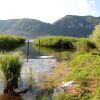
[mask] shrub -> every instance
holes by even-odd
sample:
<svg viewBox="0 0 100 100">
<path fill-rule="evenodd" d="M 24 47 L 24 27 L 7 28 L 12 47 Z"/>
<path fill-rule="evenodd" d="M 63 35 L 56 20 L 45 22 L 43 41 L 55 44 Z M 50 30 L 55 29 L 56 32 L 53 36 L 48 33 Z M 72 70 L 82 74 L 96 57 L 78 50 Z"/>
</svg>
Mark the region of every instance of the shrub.
<svg viewBox="0 0 100 100">
<path fill-rule="evenodd" d="M 98 25 L 96 25 L 95 30 L 91 33 L 93 33 L 92 35 L 92 39 L 97 45 L 99 49 L 100 47 L 100 24 Z"/>
</svg>

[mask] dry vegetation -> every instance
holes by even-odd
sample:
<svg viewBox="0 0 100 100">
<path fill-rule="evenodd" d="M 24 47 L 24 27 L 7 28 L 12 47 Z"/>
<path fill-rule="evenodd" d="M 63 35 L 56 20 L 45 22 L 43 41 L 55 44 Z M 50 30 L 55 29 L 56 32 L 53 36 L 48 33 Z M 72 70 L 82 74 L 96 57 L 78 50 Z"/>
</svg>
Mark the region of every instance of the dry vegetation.
<svg viewBox="0 0 100 100">
<path fill-rule="evenodd" d="M 65 80 L 65 78 L 64 78 L 68 73 L 70 69 L 70 68 L 67 62 L 65 61 L 61 62 L 57 62 L 56 65 L 53 70 L 51 74 L 50 75 L 46 77 L 45 81 L 43 81 L 42 86 L 41 88 L 44 89 L 53 89 L 53 88 L 58 86 L 59 84 Z"/>
</svg>

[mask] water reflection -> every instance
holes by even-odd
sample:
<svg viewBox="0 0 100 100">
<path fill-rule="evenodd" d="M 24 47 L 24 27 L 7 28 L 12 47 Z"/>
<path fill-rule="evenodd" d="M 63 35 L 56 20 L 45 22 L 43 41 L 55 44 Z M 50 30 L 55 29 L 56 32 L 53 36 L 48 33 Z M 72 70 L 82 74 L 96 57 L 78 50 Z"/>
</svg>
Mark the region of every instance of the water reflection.
<svg viewBox="0 0 100 100">
<path fill-rule="evenodd" d="M 29 45 L 29 49 L 28 58 L 31 59 L 37 59 L 37 56 L 43 56 L 44 54 L 40 52 L 35 49 L 33 49 L 32 44 L 30 41 Z M 19 51 L 24 55 L 24 59 L 27 59 L 27 42 L 25 45 L 16 49 L 15 51 Z"/>
<path fill-rule="evenodd" d="M 50 47 L 52 48 L 48 47 L 39 47 L 33 46 L 33 49 L 38 50 L 36 51 L 40 52 L 45 55 L 49 56 L 54 57 L 58 60 L 60 61 L 66 59 L 66 58 L 70 57 L 71 53 L 75 51 L 74 50 L 70 50 L 63 48 L 54 48 Z"/>
</svg>

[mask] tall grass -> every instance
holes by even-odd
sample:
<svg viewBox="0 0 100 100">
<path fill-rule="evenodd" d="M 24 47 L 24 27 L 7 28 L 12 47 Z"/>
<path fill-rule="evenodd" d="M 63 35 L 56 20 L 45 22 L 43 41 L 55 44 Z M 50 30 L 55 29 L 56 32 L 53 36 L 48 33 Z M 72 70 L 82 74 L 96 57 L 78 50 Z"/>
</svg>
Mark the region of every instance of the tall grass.
<svg viewBox="0 0 100 100">
<path fill-rule="evenodd" d="M 90 51 L 88 50 L 96 48 L 95 44 L 88 39 L 89 38 L 79 38 L 71 37 L 57 36 L 48 36 L 44 37 L 40 37 L 36 39 L 33 41 L 33 45 L 45 47 L 54 47 L 58 48 L 57 47 L 61 48 L 74 49 L 83 50 Z"/>
<path fill-rule="evenodd" d="M 14 54 L 8 53 L 4 53 L 6 54 L 1 53 L 3 54 L 0 54 L 0 68 L 2 72 L 4 75 L 5 82 L 4 93 L 9 93 L 9 92 L 13 93 L 13 90 L 18 87 L 18 79 L 20 76 L 20 72 L 22 67 L 22 63 L 20 57 L 21 56 L 17 53 L 12 53 Z"/>
<path fill-rule="evenodd" d="M 96 48 L 96 47 L 95 43 L 94 43 L 87 38 L 79 38 L 75 45 L 77 50 L 88 51 L 90 51 L 92 49 Z"/>
<path fill-rule="evenodd" d="M 93 30 L 91 39 L 95 42 L 99 50 L 100 50 L 100 23 L 97 25 L 96 25 L 94 30 Z"/>
<path fill-rule="evenodd" d="M 77 40 L 71 37 L 68 38 L 67 36 L 66 38 L 62 36 L 47 36 L 45 37 L 41 37 L 36 39 L 33 43 L 33 45 L 41 46 L 46 47 L 59 47 L 63 48 L 72 49 L 73 47 L 72 41 L 73 42 Z"/>
<path fill-rule="evenodd" d="M 0 35 L 0 49 L 11 49 L 16 47 L 22 44 L 24 44 L 25 39 L 23 37 L 12 35 Z"/>
</svg>

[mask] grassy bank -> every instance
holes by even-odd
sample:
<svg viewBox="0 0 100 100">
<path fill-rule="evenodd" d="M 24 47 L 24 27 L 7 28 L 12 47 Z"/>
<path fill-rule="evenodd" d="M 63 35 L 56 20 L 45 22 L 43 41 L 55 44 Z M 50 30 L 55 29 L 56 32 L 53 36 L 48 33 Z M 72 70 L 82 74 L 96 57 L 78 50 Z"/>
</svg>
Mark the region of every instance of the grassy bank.
<svg viewBox="0 0 100 100">
<path fill-rule="evenodd" d="M 24 44 L 25 39 L 23 37 L 11 35 L 0 35 L 0 49 L 4 50 L 5 49 L 11 49 L 15 48 L 20 45 L 23 44 Z"/>
<path fill-rule="evenodd" d="M 70 91 L 68 88 L 65 89 L 67 92 L 59 94 L 54 100 L 99 100 L 100 98 L 100 57 L 99 53 L 96 53 L 92 52 L 88 53 L 83 51 L 84 52 L 75 51 L 77 52 L 74 52 L 69 55 L 70 59 L 66 59 L 62 61 L 57 63 L 51 75 L 47 77 L 43 83 L 42 88 L 45 90 L 53 89 L 57 87 L 63 82 L 75 81 L 75 87 L 72 87 Z"/>
<path fill-rule="evenodd" d="M 36 39 L 33 43 L 34 45 L 46 47 L 59 47 L 66 48 L 70 49 L 73 48 L 72 40 L 73 42 L 76 41 L 74 38 L 65 38 L 62 36 L 48 36 L 46 37 L 41 37 Z"/>
<path fill-rule="evenodd" d="M 71 37 L 57 36 L 48 36 L 44 37 L 40 37 L 34 40 L 36 41 L 33 41 L 33 45 L 45 47 L 52 47 L 59 48 L 74 49 L 83 50 L 90 51 L 88 50 L 92 49 L 96 47 L 94 43 L 92 42 L 87 38 L 79 38 Z"/>
<path fill-rule="evenodd" d="M 78 82 L 80 91 L 78 94 L 78 98 L 80 99 L 85 98 L 83 99 L 87 98 L 85 99 L 91 99 L 95 100 L 93 99 L 99 100 L 100 98 L 100 56 L 96 55 L 92 55 L 91 53 L 84 53 L 82 54 L 78 54 L 71 62 L 71 68 L 72 68 L 71 72 L 67 78 L 65 79 L 70 80 L 76 80 Z"/>
<path fill-rule="evenodd" d="M 56 36 L 49 36 L 47 37 L 41 37 L 36 39 L 32 44 L 40 48 L 39 49 L 39 50 L 44 52 L 48 52 L 50 50 L 49 52 L 51 52 L 50 54 L 57 55 L 61 55 L 62 58 L 66 58 L 67 57 L 69 59 L 64 59 L 60 62 L 59 63 L 55 69 L 54 67 L 54 69 L 51 76 L 48 77 L 44 86 L 42 87 L 45 89 L 51 89 L 60 85 L 61 81 L 65 81 L 63 80 L 64 78 L 66 82 L 71 81 L 75 81 L 75 86 L 68 90 L 68 88 L 67 88 L 64 90 L 68 92 L 62 93 L 53 99 L 56 100 L 99 100 L 100 98 L 100 61 L 100 54 L 94 52 L 98 52 L 98 51 L 95 44 L 92 40 L 91 38 L 76 38 L 72 37 Z M 48 49 L 47 50 L 48 47 L 55 48 L 65 48 L 65 51 L 61 52 L 57 52 L 57 50 L 55 54 L 52 50 Z M 75 52 L 68 53 L 68 49 L 71 50 L 71 49 L 75 51 Z M 44 48 L 41 47 L 46 47 L 46 50 L 45 48 Z M 73 92 L 74 91 L 76 92 Z M 61 99 L 58 99 L 59 98 Z"/>
<path fill-rule="evenodd" d="M 69 66 L 65 66 L 69 68 L 67 69 L 71 69 L 67 72 L 65 79 L 66 82 L 74 80 L 75 82 L 75 86 L 71 88 L 67 88 L 67 87 L 65 88 L 67 92 L 65 93 L 61 93 L 56 97 L 55 96 L 55 100 L 100 100 L 100 56 L 98 55 L 94 55 L 91 53 L 86 53 L 82 52 L 80 53 L 76 53 L 70 62 L 68 62 L 69 64 Z M 58 99 L 56 98 L 60 98 L 61 99 Z"/>
</svg>

